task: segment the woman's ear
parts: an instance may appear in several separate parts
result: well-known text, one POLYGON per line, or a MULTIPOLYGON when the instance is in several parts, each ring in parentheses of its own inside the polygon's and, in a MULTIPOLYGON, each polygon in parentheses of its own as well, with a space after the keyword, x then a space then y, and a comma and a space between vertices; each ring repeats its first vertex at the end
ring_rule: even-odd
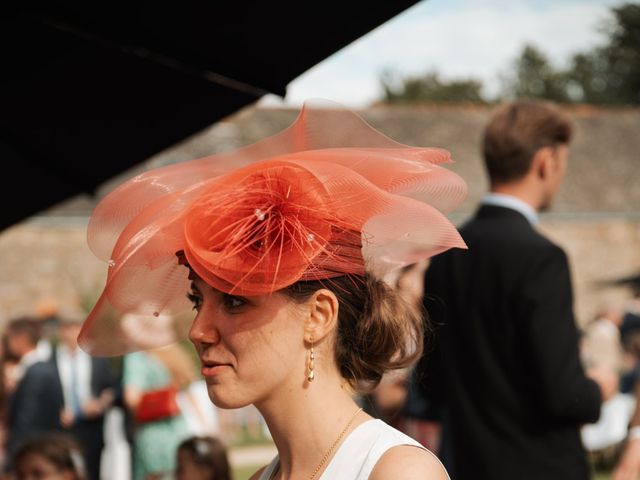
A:
POLYGON ((309 317, 305 325, 305 340, 308 341, 318 342, 332 332, 337 324, 339 305, 338 299, 334 293, 327 289, 319 289, 307 300, 307 305, 309 309, 309 317))

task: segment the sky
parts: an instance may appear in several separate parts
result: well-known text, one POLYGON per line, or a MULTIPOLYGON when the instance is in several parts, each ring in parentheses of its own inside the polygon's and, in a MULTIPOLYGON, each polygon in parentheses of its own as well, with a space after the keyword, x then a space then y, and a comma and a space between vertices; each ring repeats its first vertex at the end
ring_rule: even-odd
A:
MULTIPOLYGON (((505 72, 526 44, 531 44, 543 51, 554 66, 565 66, 573 53, 587 50, 604 42, 605 37, 601 31, 601 25, 610 18, 610 7, 622 4, 623 0, 424 0, 354 42, 303 74, 289 84, 284 104, 298 106, 308 98, 325 98, 353 107, 363 107, 381 97, 379 77, 386 69, 402 76, 417 75, 434 70, 447 79, 475 77, 483 81, 486 95, 495 95, 500 89, 500 73, 505 72)), ((261 102, 266 105, 283 104, 279 97, 270 96, 261 102)))

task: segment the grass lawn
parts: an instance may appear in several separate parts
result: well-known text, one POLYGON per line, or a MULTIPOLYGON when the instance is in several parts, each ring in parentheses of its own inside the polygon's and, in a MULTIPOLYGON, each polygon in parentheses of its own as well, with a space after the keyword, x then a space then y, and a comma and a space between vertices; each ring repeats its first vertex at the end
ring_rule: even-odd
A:
POLYGON ((611 476, 610 477, 610 473, 606 472, 598 472, 593 475, 593 480, 610 480, 611 476))
MULTIPOLYGON (((233 470, 233 480, 248 480, 252 474, 258 470, 262 465, 256 465, 254 466, 246 466, 235 468, 233 470)), ((601 479, 596 480, 604 480, 609 477, 604 477, 601 479)))

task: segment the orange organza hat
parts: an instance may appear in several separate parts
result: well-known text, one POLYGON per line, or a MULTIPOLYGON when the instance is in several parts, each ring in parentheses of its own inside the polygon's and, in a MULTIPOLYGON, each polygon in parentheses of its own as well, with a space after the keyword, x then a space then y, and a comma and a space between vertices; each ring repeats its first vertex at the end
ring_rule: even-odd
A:
POLYGON ((455 208, 466 196, 466 182, 440 165, 451 161, 449 153, 443 149, 410 147, 396 142, 379 133, 353 112, 336 108, 311 108, 305 105, 296 121, 283 132, 231 153, 220 154, 152 170, 131 179, 110 193, 96 208, 88 226, 88 242, 92 252, 109 264, 105 289, 84 324, 78 341, 84 350, 97 355, 116 355, 137 349, 122 332, 119 321, 124 314, 135 314, 142 328, 153 338, 154 317, 182 312, 192 307, 185 295, 190 285, 184 261, 207 283, 218 290, 239 295, 256 295, 274 292, 301 280, 319 280, 368 272, 380 276, 453 247, 466 248, 461 236, 443 214, 455 208))

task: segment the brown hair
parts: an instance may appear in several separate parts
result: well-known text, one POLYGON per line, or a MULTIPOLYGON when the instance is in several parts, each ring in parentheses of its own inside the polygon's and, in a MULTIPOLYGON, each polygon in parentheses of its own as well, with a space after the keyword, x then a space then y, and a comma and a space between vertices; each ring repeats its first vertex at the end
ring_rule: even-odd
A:
POLYGON ((529 101, 517 101, 503 106, 493 115, 485 130, 483 144, 484 159, 488 174, 492 185, 501 184, 522 178, 529 170, 533 158, 536 152, 543 147, 556 146, 569 143, 572 135, 572 126, 568 117, 559 111, 550 103, 529 101))
MULTIPOLYGON (((202 437, 192 437, 182 442, 177 449, 178 452, 182 451, 188 452, 192 459, 197 465, 210 468, 212 474, 210 478, 217 480, 232 480, 231 469, 228 461, 226 449, 224 445, 221 441, 213 437, 206 436, 202 437)), ((178 464, 178 470, 181 465, 178 464)))
POLYGON ((84 480, 86 476, 85 464, 78 444, 69 435, 48 433, 34 437, 21 445, 16 452, 13 463, 19 474, 22 462, 26 461, 29 455, 37 455, 42 457, 55 466, 58 471, 63 472, 73 472, 75 480, 84 480))
POLYGON ((335 353, 335 361, 342 375, 356 391, 366 392, 378 385, 385 371, 407 367, 422 354, 424 328, 422 315, 408 304, 402 297, 383 282, 368 275, 362 276, 345 276, 323 281, 300 281, 281 291, 297 301, 305 301, 316 291, 323 288, 331 290, 338 298, 339 308, 335 353))
POLYGON ((12 320, 7 326, 6 331, 7 336, 24 334, 29 340, 32 345, 36 346, 41 337, 41 322, 35 318, 27 317, 23 317, 12 320))

